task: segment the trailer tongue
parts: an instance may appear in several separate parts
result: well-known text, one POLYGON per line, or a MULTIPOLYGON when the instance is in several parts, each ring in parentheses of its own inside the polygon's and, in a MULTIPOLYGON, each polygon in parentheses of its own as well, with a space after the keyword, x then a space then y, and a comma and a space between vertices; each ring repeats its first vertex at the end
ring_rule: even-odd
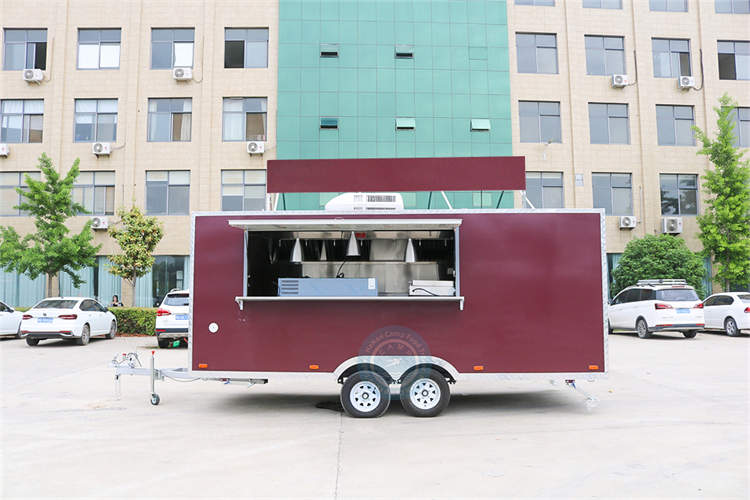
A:
MULTIPOLYGON (((192 257, 189 354, 190 368, 171 370, 153 368, 142 368, 132 355, 113 359, 117 380, 122 373, 151 376, 153 405, 160 402, 152 384, 165 378, 215 380, 255 385, 280 375, 329 377, 341 383, 341 402, 346 412, 355 417, 381 416, 390 405, 392 385, 398 387, 403 408, 413 416, 436 416, 449 404, 451 384, 476 378, 493 384, 508 378, 532 378, 565 381, 567 386, 577 390, 574 379, 593 379, 606 374, 606 287, 603 213, 599 210, 385 210, 219 213, 197 213, 192 216, 192 257)), ((298 161, 270 161, 268 186, 283 184, 273 172, 295 173, 298 161)), ((399 191, 412 187, 397 180, 377 180, 378 191, 399 191)), ((466 172, 486 167, 486 159, 452 159, 464 163, 466 172)), ((516 182, 502 184, 495 176, 489 188, 523 188, 516 182)), ((324 179, 328 168, 341 169, 337 159, 333 166, 315 165, 324 179)), ((322 191, 312 180, 307 188, 322 191)), ((406 166, 415 160, 399 160, 406 166)))

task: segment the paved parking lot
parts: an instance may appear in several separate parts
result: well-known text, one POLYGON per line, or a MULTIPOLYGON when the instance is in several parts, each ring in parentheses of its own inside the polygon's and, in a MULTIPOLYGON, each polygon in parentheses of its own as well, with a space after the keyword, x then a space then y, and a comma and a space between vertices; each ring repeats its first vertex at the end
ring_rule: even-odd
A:
MULTIPOLYGON (((338 385, 327 379, 296 380, 281 376, 262 387, 224 386, 216 382, 160 383, 161 406, 150 406, 147 377, 125 377, 120 400, 114 399, 112 372, 105 364, 116 353, 137 350, 145 361, 156 340, 148 338, 95 339, 86 347, 50 340, 33 349, 17 339, 0 342, 2 496, 151 496, 458 497, 720 497, 748 498, 748 360, 750 337, 732 338, 716 334, 701 334, 692 341, 669 333, 644 341, 632 335, 620 334, 609 337, 610 378, 579 385, 601 399, 598 407, 588 412, 579 394, 541 381, 454 385, 450 407, 437 419, 418 419, 406 416, 396 400, 381 419, 351 419, 333 409, 315 408, 319 402, 331 408, 338 399, 338 385)), ((157 350, 157 366, 186 366, 186 349, 157 350)))

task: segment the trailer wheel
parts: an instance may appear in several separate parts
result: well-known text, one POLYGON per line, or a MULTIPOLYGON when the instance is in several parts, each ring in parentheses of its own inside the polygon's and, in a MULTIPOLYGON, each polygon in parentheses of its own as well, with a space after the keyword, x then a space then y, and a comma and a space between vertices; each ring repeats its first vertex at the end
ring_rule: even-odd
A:
POLYGON ((390 403, 390 389, 383 377, 376 373, 369 371, 359 371, 347 377, 342 387, 340 399, 343 407, 350 416, 358 418, 372 418, 381 416, 387 409, 390 403))
POLYGON ((150 401, 152 405, 158 405, 160 402, 160 398, 158 394, 152 394, 151 399, 150 401))
POLYGON ((450 398, 450 388, 444 376, 435 370, 430 369, 426 370, 417 370, 408 375, 402 383, 400 391, 401 404, 408 415, 419 417, 433 417, 438 415, 448 406, 450 398))

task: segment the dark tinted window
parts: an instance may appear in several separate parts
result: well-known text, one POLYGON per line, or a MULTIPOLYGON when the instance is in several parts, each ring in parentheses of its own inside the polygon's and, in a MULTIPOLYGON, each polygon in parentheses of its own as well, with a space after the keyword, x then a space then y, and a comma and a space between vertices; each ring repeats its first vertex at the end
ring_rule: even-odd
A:
POLYGON ((667 289, 663 290, 656 290, 656 300, 673 301, 695 301, 699 300, 699 299, 694 289, 667 289))
POLYGON ((708 307, 712 306, 717 305, 717 303, 718 297, 709 297, 704 303, 704 307, 708 307))
POLYGON ((738 297, 742 302, 746 303, 750 303, 750 294, 744 294, 742 295, 738 295, 738 297))
POLYGON ((227 40, 225 43, 225 57, 224 64, 225 68, 244 68, 244 41, 233 41, 227 40))
POLYGON ((39 303, 32 308, 36 309, 70 309, 76 306, 77 300, 68 300, 52 299, 50 300, 45 300, 39 303))
POLYGON ((189 294, 168 294, 165 299, 164 304, 170 306, 189 306, 189 294))
POLYGON ((734 301, 733 297, 726 295, 722 296, 720 296, 717 305, 731 305, 734 301))
POLYGON ((642 301, 651 300, 655 300, 655 290, 649 289, 641 289, 640 294, 640 300, 642 301))

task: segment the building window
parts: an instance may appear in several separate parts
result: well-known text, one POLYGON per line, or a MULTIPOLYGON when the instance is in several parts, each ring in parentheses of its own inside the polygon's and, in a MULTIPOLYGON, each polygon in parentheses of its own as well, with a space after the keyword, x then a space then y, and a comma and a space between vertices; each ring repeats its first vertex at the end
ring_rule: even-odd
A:
POLYGON ((681 76, 691 76, 690 53, 689 40, 677 39, 669 39, 653 38, 652 41, 654 77, 670 77, 675 78, 681 76))
POLYGON ((223 103, 223 141, 262 141, 266 140, 267 115, 267 98, 249 98, 224 98, 223 103))
POLYGON ((750 42, 746 41, 718 41, 718 52, 719 78, 723 80, 750 80, 750 42))
MULTIPOLYGON (((534 208, 563 208, 563 174, 558 172, 526 172, 526 196, 534 208)), ((523 208, 530 208, 526 200, 523 200, 523 208)))
POLYGON ((146 212, 150 215, 189 215, 189 193, 190 171, 146 171, 146 212))
POLYGON ((733 13, 746 14, 750 13, 750 0, 715 0, 715 9, 716 13, 733 13))
POLYGON ((268 50, 269 30, 265 28, 237 29, 232 28, 225 28, 225 43, 224 68, 264 68, 268 67, 268 50))
POLYGON ((694 124, 694 115, 692 106, 684 106, 656 105, 658 145, 686 145, 691 146, 695 144, 694 136, 692 128, 694 124))
POLYGON ((628 104, 600 103, 589 103, 590 140, 592 144, 629 144, 629 135, 628 104))
POLYGON ((73 200, 83 206, 88 214, 97 215, 114 215, 115 177, 115 171, 100 171, 96 172, 80 172, 72 191, 73 200))
POLYGON ((176 67, 193 67, 194 39, 194 28, 187 28, 185 29, 152 29, 152 50, 151 69, 170 69, 176 67))
POLYGON ((168 142, 191 141, 191 116, 192 118, 191 108, 192 98, 180 98, 166 99, 152 98, 148 100, 148 142, 168 142))
POLYGON ((593 203, 593 208, 605 208, 605 215, 632 215, 633 211, 632 206, 632 186, 630 173, 592 173, 593 203))
POLYGON ((585 39, 587 75, 602 75, 625 74, 624 41, 624 37, 612 36, 600 36, 586 35, 585 39))
POLYGON ((661 215, 697 215, 697 175, 689 174, 660 174, 661 203, 661 215))
POLYGON ((519 101, 520 129, 520 142, 549 143, 553 142, 562 143, 561 135, 560 102, 519 101))
POLYGON ((545 6, 554 6, 555 4, 554 0, 515 0, 515 5, 524 5, 545 6))
POLYGON ((262 210, 265 208, 266 186, 266 170, 222 170, 221 174, 222 184, 222 211, 262 210))
POLYGON ((557 58, 556 34, 516 33, 517 57, 517 65, 519 73, 530 73, 554 74, 558 73, 557 58))
POLYGON ((31 172, 0 172, 0 216, 11 216, 28 215, 16 208, 22 202, 21 195, 17 192, 16 188, 21 188, 23 191, 28 189, 24 176, 28 175, 32 180, 41 181, 41 172, 37 171, 31 172))
POLYGON ((74 138, 75 142, 116 142, 117 115, 117 99, 75 99, 75 127, 74 138))
POLYGON ((38 100, 4 100, 0 101, 0 142, 5 143, 41 143, 43 140, 43 121, 44 101, 40 99, 38 100))
POLYGON ((734 124, 734 133, 735 139, 734 143, 735 147, 750 147, 750 108, 746 107, 739 107, 734 110, 735 111, 729 115, 734 124))
POLYGON ((586 8, 614 9, 622 9, 622 0, 583 0, 583 7, 586 8))
POLYGON ((47 33, 47 29, 34 29, 30 30, 22 29, 4 29, 4 70, 46 69, 47 33))
POLYGON ((78 69, 115 69, 119 68, 121 34, 121 29, 78 29, 78 69))
POLYGON ((688 12, 687 4, 687 0, 650 0, 650 10, 653 11, 683 12, 688 12))

